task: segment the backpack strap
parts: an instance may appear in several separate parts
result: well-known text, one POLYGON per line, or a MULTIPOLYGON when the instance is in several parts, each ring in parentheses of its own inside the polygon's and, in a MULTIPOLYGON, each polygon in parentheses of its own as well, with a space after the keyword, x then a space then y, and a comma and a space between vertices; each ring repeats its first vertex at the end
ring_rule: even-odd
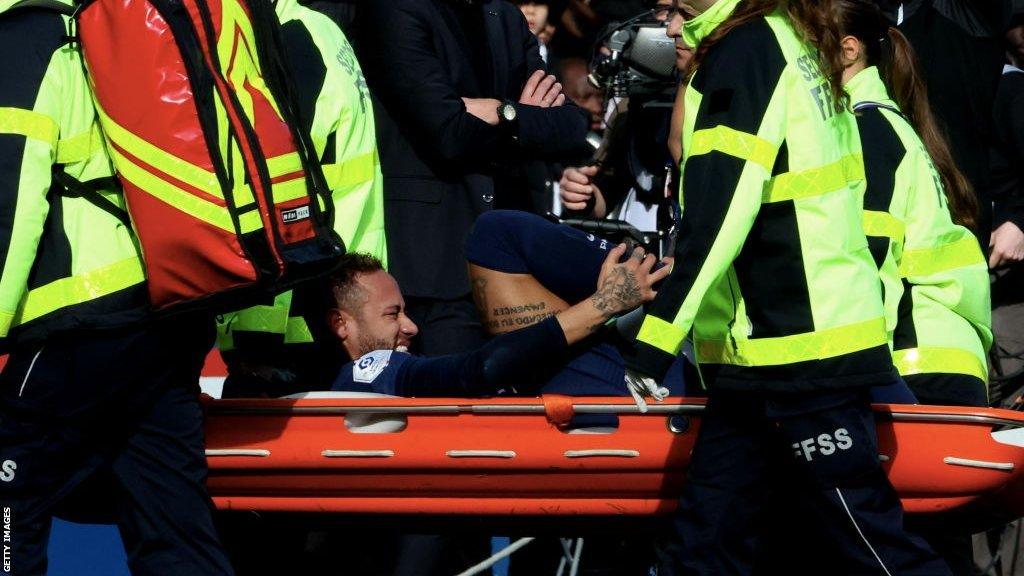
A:
POLYGON ((54 166, 52 174, 53 180, 61 188, 60 195, 73 198, 82 198, 88 201, 98 208, 112 215, 128 228, 132 227, 129 213, 101 194, 98 190, 105 189, 117 188, 121 185, 116 178, 110 177, 93 179, 83 182, 69 175, 59 166, 54 166))
POLYGON ((860 112, 867 109, 876 109, 881 108, 897 114, 905 119, 907 118, 901 110, 893 106, 873 101, 863 101, 854 105, 853 110, 855 112, 860 112))
POLYGON ((68 16, 73 16, 75 12, 75 7, 56 0, 22 0, 14 4, 4 13, 6 14, 16 10, 41 9, 55 11, 68 16))

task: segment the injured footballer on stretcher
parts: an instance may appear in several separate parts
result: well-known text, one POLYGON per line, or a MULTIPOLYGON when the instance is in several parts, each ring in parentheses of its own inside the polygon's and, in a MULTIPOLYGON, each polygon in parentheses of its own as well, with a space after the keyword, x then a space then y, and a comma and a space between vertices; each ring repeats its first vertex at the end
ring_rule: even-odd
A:
MULTIPOLYGON (((640 249, 629 251, 624 244, 607 251, 593 293, 572 304, 555 307, 533 303, 521 305, 523 310, 543 310, 518 323, 521 328, 499 334, 475 352, 427 358, 410 355, 407 350, 418 329, 405 314, 403 298, 396 280, 382 269, 376 258, 358 254, 346 255, 343 267, 330 279, 335 307, 327 312, 328 325, 352 361, 343 366, 332 387, 333 391, 368 392, 407 397, 470 397, 556 393, 574 395, 628 395, 622 357, 615 348, 618 336, 614 328, 606 325, 611 320, 655 298, 653 286, 669 274, 669 266, 656 267, 656 258, 640 249)), ((683 393, 682 367, 672 370, 660 395, 683 393)), ((480 268, 471 266, 474 283, 479 286, 480 268)), ((504 278, 488 278, 500 292, 504 278)), ((512 275, 512 280, 524 281, 528 275, 512 275)), ((484 307, 478 292, 478 305, 484 307)))

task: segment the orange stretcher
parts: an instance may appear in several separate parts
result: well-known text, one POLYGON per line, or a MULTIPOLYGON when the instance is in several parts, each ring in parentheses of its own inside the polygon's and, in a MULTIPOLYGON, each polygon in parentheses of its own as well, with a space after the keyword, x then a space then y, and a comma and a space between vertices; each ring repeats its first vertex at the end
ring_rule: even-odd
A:
MULTIPOLYGON (((702 399, 676 398, 653 404, 645 415, 627 398, 582 398, 410 399, 346 393, 312 393, 301 399, 207 401, 207 453, 210 469, 209 490, 218 508, 264 511, 476 515, 617 515, 634 516, 668 514, 675 508, 704 408, 702 399), (618 428, 568 430, 566 426, 574 414, 616 414, 618 428)), ((924 406, 876 405, 881 460, 908 513, 984 509, 990 520, 1008 520, 1024 514, 1024 414, 1008 410, 924 406)))

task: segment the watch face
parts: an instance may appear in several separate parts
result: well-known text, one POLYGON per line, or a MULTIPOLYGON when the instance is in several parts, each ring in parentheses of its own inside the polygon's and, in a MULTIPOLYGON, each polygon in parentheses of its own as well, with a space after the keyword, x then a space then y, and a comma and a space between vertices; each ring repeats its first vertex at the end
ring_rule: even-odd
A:
POLYGON ((505 121, 511 121, 515 120, 516 116, 516 108, 510 104, 506 104, 501 107, 500 111, 501 115, 505 121))

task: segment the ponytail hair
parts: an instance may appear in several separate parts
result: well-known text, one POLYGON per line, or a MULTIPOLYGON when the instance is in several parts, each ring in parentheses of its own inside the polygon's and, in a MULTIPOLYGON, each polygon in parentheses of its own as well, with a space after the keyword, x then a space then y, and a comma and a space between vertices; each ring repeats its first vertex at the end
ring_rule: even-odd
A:
POLYGON ((848 96, 842 85, 843 64, 841 52, 841 35, 833 22, 834 0, 747 0, 739 5, 730 17, 718 27, 696 47, 687 75, 692 76, 703 61, 708 51, 734 29, 754 20, 765 17, 781 7, 786 11, 798 33, 805 42, 817 48, 817 64, 823 76, 828 80, 832 103, 837 113, 848 107, 848 96))
POLYGON ((951 215, 954 221, 972 230, 976 229, 979 206, 977 198, 970 183, 959 169, 952 155, 948 140, 934 115, 929 102, 927 88, 920 71, 914 50, 906 37, 897 28, 891 27, 887 31, 889 49, 883 52, 882 78, 893 98, 907 117, 922 141, 941 179, 951 215))
POLYGON ((939 175, 953 221, 972 230, 977 227, 978 202, 969 182, 957 166, 952 156, 948 140, 938 123, 929 104, 927 89, 914 51, 908 40, 898 29, 891 27, 877 6, 869 0, 837 0, 839 26, 843 36, 849 35, 855 37, 865 46, 868 63, 880 69, 882 79, 890 95, 902 111, 921 139, 939 175))

